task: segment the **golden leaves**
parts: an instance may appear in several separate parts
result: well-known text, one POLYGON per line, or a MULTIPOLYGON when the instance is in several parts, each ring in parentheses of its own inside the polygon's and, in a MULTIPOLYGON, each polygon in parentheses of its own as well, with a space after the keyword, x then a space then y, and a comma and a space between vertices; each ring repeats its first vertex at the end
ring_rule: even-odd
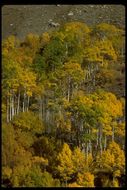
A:
POLYGON ((78 173, 77 182, 78 184, 84 187, 94 187, 94 175, 89 172, 86 172, 82 174, 80 173, 78 173))
POLYGON ((69 182, 68 187, 84 187, 80 185, 75 182, 74 183, 70 183, 69 182))
POLYGON ((59 162, 59 164, 57 168, 60 173, 60 174, 63 178, 64 179, 66 180, 70 178, 70 176, 73 172, 73 166, 72 157, 72 153, 68 145, 69 144, 64 143, 62 151, 57 157, 57 158, 59 162))
POLYGON ((44 159, 43 157, 35 156, 33 156, 31 160, 34 164, 39 163, 39 164, 48 165, 48 159, 44 159))
POLYGON ((12 169, 11 168, 7 166, 8 167, 2 167, 2 175, 6 177, 4 178, 10 178, 12 173, 12 169))

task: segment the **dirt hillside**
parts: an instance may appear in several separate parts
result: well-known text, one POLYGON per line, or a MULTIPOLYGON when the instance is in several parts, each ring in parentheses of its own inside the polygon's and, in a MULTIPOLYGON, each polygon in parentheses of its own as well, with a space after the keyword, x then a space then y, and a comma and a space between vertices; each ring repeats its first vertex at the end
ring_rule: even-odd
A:
POLYGON ((125 7, 121 5, 11 5, 7 5, 2 7, 2 37, 3 39, 12 34, 17 36, 18 38, 22 39, 29 33, 35 33, 39 34, 43 33, 43 32, 51 29, 51 30, 55 28, 49 23, 56 23, 60 25, 66 22, 73 21, 81 21, 85 23, 89 26, 95 24, 103 22, 114 24, 119 27, 124 29, 125 25, 125 7))

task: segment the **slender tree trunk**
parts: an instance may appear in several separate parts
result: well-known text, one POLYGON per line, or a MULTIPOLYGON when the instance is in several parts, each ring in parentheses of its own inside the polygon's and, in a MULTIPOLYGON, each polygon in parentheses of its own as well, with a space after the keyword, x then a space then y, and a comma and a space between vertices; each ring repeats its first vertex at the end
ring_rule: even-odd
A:
POLYGON ((44 97, 42 100, 42 116, 44 119, 45 110, 44 101, 44 97))
POLYGON ((121 49, 121 57, 123 57, 123 46, 121 49))
POLYGON ((70 100, 70 75, 68 78, 68 89, 67 98, 69 102, 70 100))
POLYGON ((80 126, 80 130, 82 133, 83 129, 83 120, 81 120, 80 126))
POLYGON ((79 130, 77 126, 77 145, 79 148, 79 130))
POLYGON ((14 115, 14 94, 12 94, 12 119, 14 115))
POLYGON ((91 140, 89 140, 89 150, 92 155, 92 151, 91 140))
POLYGON ((107 144, 107 138, 105 134, 104 146, 104 150, 106 150, 107 144))
POLYGON ((15 109, 15 115, 17 115, 17 106, 15 109))
POLYGON ((30 97, 28 95, 27 100, 27 106, 26 111, 28 112, 29 107, 29 103, 30 97))
POLYGON ((65 185, 67 188, 67 178, 65 181, 65 185))
POLYGON ((20 107, 20 90, 18 94, 18 98, 17 111, 17 115, 19 113, 20 107))
POLYGON ((18 114, 17 113, 17 104, 16 106, 17 100, 17 96, 15 94, 14 99, 14 115, 18 114))
POLYGON ((93 85, 95 88, 96 83, 95 82, 95 75, 94 73, 93 80, 93 85))
POLYGON ((95 69, 96 73, 98 70, 98 64, 96 64, 95 69))
POLYGON ((16 114, 16 95, 14 95, 14 117, 16 114))
POLYGON ((40 96, 39 103, 39 109, 40 107, 39 112, 39 118, 42 119, 42 98, 40 96))
POLYGON ((9 100, 10 100, 9 103, 10 107, 9 111, 10 109, 10 115, 9 113, 10 116, 10 120, 9 118, 10 122, 12 118, 12 111, 11 106, 12 108, 11 103, 11 94, 9 100))
POLYGON ((25 103, 26 95, 24 91, 24 95, 23 104, 23 112, 25 112, 26 104, 25 103))
POLYGON ((112 141, 114 141, 114 126, 112 126, 112 141))
POLYGON ((85 155, 85 143, 83 143, 82 146, 82 151, 85 155))
POLYGON ((44 120, 46 123, 46 111, 47 99, 45 95, 44 100, 44 120))
POLYGON ((23 100, 22 107, 22 112, 24 112, 24 102, 23 100))
POLYGON ((102 143, 100 143, 100 153, 102 156, 102 152, 103 146, 102 148, 102 143))
POLYGON ((49 132, 49 118, 50 114, 48 109, 47 108, 46 115, 46 119, 47 127, 46 132, 49 132))
POLYGON ((96 147, 98 147, 99 139, 99 130, 98 128, 97 134, 96 143, 96 147))
POLYGON ((100 147, 100 152, 102 155, 102 129, 101 125, 99 129, 100 131, 99 141, 100 147))
POLYGON ((88 152, 89 150, 88 143, 86 143, 86 162, 88 165, 88 152))
POLYGON ((8 95, 6 101, 7 99, 6 110, 7 124, 9 121, 9 104, 8 95))
POLYGON ((91 70, 90 69, 90 65, 88 65, 88 78, 90 78, 90 74, 91 70))

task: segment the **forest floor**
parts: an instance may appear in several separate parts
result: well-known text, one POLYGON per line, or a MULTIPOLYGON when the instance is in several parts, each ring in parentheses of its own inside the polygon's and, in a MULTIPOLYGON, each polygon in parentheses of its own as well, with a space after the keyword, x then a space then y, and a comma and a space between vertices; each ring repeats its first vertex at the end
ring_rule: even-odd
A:
POLYGON ((9 36, 10 35, 14 35, 18 37, 20 39, 24 39, 25 36, 29 33, 33 33, 40 34, 46 31, 48 31, 54 29, 54 28, 49 25, 49 22, 51 18, 52 22, 58 23, 61 25, 67 22, 72 21, 77 21, 86 23, 89 26, 99 23, 105 22, 108 23, 113 24, 121 28, 125 28, 125 7, 122 5, 93 5, 89 4, 91 5, 58 5, 6 5, 2 7, 2 37, 3 39, 9 36))

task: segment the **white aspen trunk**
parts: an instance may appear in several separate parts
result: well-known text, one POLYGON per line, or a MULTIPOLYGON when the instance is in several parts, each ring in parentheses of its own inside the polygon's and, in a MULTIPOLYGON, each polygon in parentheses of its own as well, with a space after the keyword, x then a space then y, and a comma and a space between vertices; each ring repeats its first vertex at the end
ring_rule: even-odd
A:
POLYGON ((82 147, 82 151, 85 155, 85 144, 83 142, 82 147))
POLYGON ((101 156, 102 154, 102 127, 100 125, 100 139, 99 137, 100 150, 101 156))
POLYGON ((65 183, 66 181, 65 185, 67 188, 67 178, 66 180, 65 183))
POLYGON ((17 96, 16 98, 16 94, 14 97, 14 115, 18 114, 17 113, 16 100, 17 96))
POLYGON ((91 65, 91 73, 92 75, 94 71, 94 67, 92 63, 91 65))
POLYGON ((123 57, 123 46, 121 49, 121 57, 123 57))
POLYGON ((96 64, 96 71, 98 71, 98 64, 96 64))
POLYGON ((17 115, 17 108, 15 106, 15 115, 17 115))
POLYGON ((29 105, 30 97, 28 95, 27 102, 27 106, 26 110, 28 113, 29 105))
POLYGON ((97 148, 98 147, 99 135, 99 130, 98 128, 97 134, 96 143, 97 148))
POLYGON ((88 78, 90 78, 90 66, 88 64, 88 78))
POLYGON ((42 119, 42 98, 40 97, 39 101, 40 107, 39 114, 39 118, 42 119))
POLYGON ((47 126, 48 128, 49 120, 49 110, 47 110, 46 113, 46 120, 47 126))
POLYGON ((10 108, 9 106, 10 114, 9 112, 10 118, 10 122, 12 118, 12 114, 11 103, 11 96, 10 94, 9 102, 10 108))
POLYGON ((91 65, 89 63, 89 78, 91 74, 91 65))
POLYGON ((100 148, 100 153, 102 156, 102 150, 103 146, 102 148, 102 143, 101 141, 100 148))
POLYGON ((88 165, 88 152, 89 150, 88 143, 86 143, 86 162, 88 165))
POLYGON ((50 121, 52 125, 53 123, 53 113, 54 112, 50 111, 50 121))
POLYGON ((91 143, 91 140, 89 140, 89 151, 92 155, 91 143))
POLYGON ((47 99, 48 98, 44 97, 45 98, 45 102, 44 113, 44 120, 46 123, 46 114, 47 110, 46 112, 47 99))
POLYGON ((40 110, 41 104, 40 106, 41 102, 40 104, 41 98, 38 98, 39 111, 38 114, 39 118, 41 118, 40 114, 40 110))
POLYGON ((68 45, 66 43, 65 47, 66 45, 66 50, 65 54, 67 57, 68 53, 68 45))
POLYGON ((104 146, 104 150, 106 150, 107 144, 107 138, 105 134, 104 146))
POLYGON ((16 95, 14 95, 14 117, 16 114, 16 95))
POLYGON ((90 148, 91 156, 93 154, 92 149, 92 142, 90 140, 91 145, 90 143, 90 148))
POLYGON ((17 111, 17 115, 19 113, 20 105, 20 90, 18 94, 18 98, 17 111))
POLYGON ((24 99, 24 111, 27 111, 27 97, 26 90, 25 88, 24 99))
POLYGON ((45 118, 45 108, 44 101, 44 97, 42 103, 42 108, 43 118, 45 118))
POLYGON ((6 111, 7 123, 9 122, 9 101, 7 96, 7 100, 6 111))
POLYGON ((23 106, 23 112, 25 112, 25 93, 24 91, 24 95, 23 106))
POLYGON ((69 102, 70 99, 70 76, 68 79, 68 91, 67 98, 69 102))
POLYGON ((102 61, 102 67, 104 64, 103 59, 102 61))
POLYGON ((49 120, 48 133, 51 133, 51 129, 52 121, 52 113, 49 109, 49 120))
POLYGON ((94 73, 93 80, 93 86, 95 86, 95 75, 94 73))
POLYGON ((14 115, 14 95, 12 93, 12 119, 14 115))
POLYGON ((73 82, 71 85, 71 98, 73 98, 73 92, 75 89, 73 85, 73 82))
POLYGON ((23 113, 25 111, 24 106, 24 100, 23 103, 23 113))
POLYGON ((84 75, 84 83, 86 81, 87 77, 87 70, 86 73, 84 75))
POLYGON ((79 128, 82 133, 83 130, 83 120, 81 120, 79 128))

